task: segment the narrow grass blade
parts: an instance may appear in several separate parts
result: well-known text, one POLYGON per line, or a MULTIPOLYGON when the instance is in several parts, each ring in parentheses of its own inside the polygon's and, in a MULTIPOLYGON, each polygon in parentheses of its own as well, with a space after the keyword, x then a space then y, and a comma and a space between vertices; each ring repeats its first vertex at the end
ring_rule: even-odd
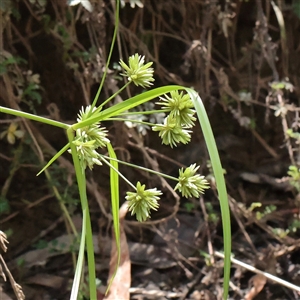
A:
POLYGON ((121 252, 120 247, 120 234, 119 211, 119 176, 117 172, 114 170, 118 170, 118 163, 116 160, 117 158, 114 150, 110 142, 107 146, 108 151, 111 158, 110 163, 115 169, 111 168, 110 169, 110 182, 111 194, 112 208, 113 220, 115 236, 116 240, 117 252, 117 264, 116 269, 113 275, 110 279, 107 289, 106 294, 107 294, 114 278, 116 274, 120 261, 120 256, 121 252))
MULTIPOLYGON (((76 147, 73 142, 74 138, 74 133, 71 127, 68 128, 67 133, 69 142, 77 180, 80 198, 82 208, 83 218, 83 223, 84 233, 81 239, 80 249, 86 245, 88 266, 89 285, 90 299, 97 299, 96 288, 95 262, 94 253, 94 248, 93 243, 91 223, 88 203, 86 189, 86 181, 85 172, 82 168, 80 164, 78 156, 76 147)), ((75 274, 76 281, 78 276, 75 272, 75 274)), ((79 267, 75 269, 77 273, 77 270, 79 267)), ((78 255, 81 255, 80 251, 78 255)), ((76 266, 79 266, 78 262, 76 266)))
POLYGON ((147 91, 141 94, 137 95, 122 102, 112 106, 94 115, 90 118, 86 120, 72 125, 73 130, 87 126, 95 123, 101 121, 106 120, 111 117, 117 116, 123 112, 129 110, 146 102, 153 99, 157 98, 162 95, 169 92, 180 89, 183 89, 183 87, 174 85, 173 86, 169 85, 171 86, 166 86, 147 91))
POLYGON ((224 177, 219 155, 214 137, 212 130, 205 108, 201 99, 199 95, 192 89, 186 88, 186 90, 189 94, 194 103, 195 107, 205 140, 206 146, 207 146, 216 182, 219 198, 221 210, 223 230, 224 242, 224 282, 223 299, 227 299, 228 295, 230 275, 231 259, 231 226, 229 205, 224 177))
POLYGON ((82 273, 84 257, 85 244, 86 226, 86 211, 84 211, 83 214, 83 223, 81 235, 80 245, 75 274, 71 292, 70 300, 77 300, 80 287, 80 282, 82 273))
POLYGON ((69 125, 64 123, 46 118, 32 114, 5 107, 1 106, 0 107, 0 112, 8 114, 13 115, 27 119, 28 119, 46 124, 62 128, 67 130, 69 127, 69 125))
POLYGON ((56 153, 56 155, 51 158, 51 159, 42 169, 36 176, 38 176, 48 168, 52 163, 66 151, 70 148, 70 143, 69 143, 65 145, 60 151, 56 153))

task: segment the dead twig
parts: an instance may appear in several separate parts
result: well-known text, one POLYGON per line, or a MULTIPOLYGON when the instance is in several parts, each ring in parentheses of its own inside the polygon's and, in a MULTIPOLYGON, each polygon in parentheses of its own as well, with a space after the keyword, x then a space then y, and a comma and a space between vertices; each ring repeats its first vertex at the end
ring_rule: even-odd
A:
MULTIPOLYGON (((271 280, 274 282, 300 293, 300 286, 297 286, 269 273, 262 271, 250 265, 243 262, 232 257, 231 258, 231 262, 244 268, 248 270, 257 274, 259 274, 266 277, 266 278, 271 280)), ((217 251, 215 251, 214 254, 216 256, 223 259, 225 255, 217 251)))

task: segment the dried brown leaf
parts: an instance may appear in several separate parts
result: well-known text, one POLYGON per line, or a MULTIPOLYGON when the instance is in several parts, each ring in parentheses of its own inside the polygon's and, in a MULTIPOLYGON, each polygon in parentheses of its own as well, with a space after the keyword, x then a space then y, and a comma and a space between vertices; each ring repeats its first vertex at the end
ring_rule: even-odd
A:
MULTIPOLYGON (((130 295, 129 291, 131 280, 131 264, 129 250, 127 242, 126 235, 124 229, 124 219, 126 214, 128 210, 128 206, 125 202, 120 209, 119 213, 120 225, 120 243, 121 253, 120 264, 118 268, 117 272, 111 285, 108 296, 104 299, 109 300, 121 299, 124 300, 129 299, 130 295)), ((113 233, 110 263, 109 278, 110 280, 114 273, 117 266, 117 262, 118 258, 117 253, 117 247, 114 236, 114 230, 113 233)))
POLYGON ((26 283, 28 284, 32 284, 39 285, 51 288, 56 289, 60 288, 65 282, 66 284, 66 278, 64 277, 54 275, 43 273, 39 273, 26 279, 26 283))
POLYGON ((252 286, 252 287, 248 293, 246 294, 244 299, 247 300, 251 300, 257 295, 261 292, 265 285, 267 281, 266 277, 264 275, 258 274, 251 278, 249 282, 252 286))

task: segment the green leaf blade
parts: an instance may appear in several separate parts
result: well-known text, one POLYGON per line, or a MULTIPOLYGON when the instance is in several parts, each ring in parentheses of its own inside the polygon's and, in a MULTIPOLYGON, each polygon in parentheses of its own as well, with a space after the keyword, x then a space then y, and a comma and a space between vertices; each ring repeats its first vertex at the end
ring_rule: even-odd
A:
POLYGON ((184 88, 189 94, 194 103, 195 107, 205 140, 206 146, 207 146, 216 182, 219 198, 221 210, 224 241, 224 282, 223 299, 227 299, 228 295, 229 287, 230 274, 231 260, 231 227, 230 212, 223 170, 217 148, 212 129, 204 106, 202 101, 200 97, 194 90, 188 88, 184 88))
POLYGON ((117 266, 112 277, 110 279, 109 285, 108 285, 106 293, 108 292, 110 287, 117 272, 118 267, 120 263, 120 257, 121 253, 120 244, 120 232, 119 209, 119 174, 115 171, 118 170, 118 166, 117 157, 113 148, 111 144, 110 143, 106 145, 108 150, 109 156, 114 159, 110 159, 110 163, 114 168, 110 168, 110 183, 112 208, 113 222, 116 242, 117 248, 117 266))

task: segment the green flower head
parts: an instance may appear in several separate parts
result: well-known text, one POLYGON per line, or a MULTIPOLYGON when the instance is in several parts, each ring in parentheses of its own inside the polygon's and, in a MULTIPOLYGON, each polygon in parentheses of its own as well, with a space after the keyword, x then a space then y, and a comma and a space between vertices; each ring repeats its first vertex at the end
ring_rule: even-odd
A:
MULTIPOLYGON (((100 122, 96 122, 96 123, 90 125, 76 130, 76 137, 85 135, 88 141, 94 140, 92 141, 95 141, 94 147, 95 145, 95 148, 101 147, 100 148, 106 147, 107 143, 111 142, 108 140, 107 135, 107 130, 103 127, 100 126, 100 122)), ((77 121, 80 122, 85 120, 92 116, 93 111, 97 110, 94 106, 93 110, 91 110, 91 106, 88 106, 84 109, 83 107, 82 109, 78 115, 77 121)))
MULTIPOLYGON (((103 127, 101 127, 99 122, 95 123, 76 130, 76 136, 73 142, 76 146, 79 159, 84 170, 88 166, 91 170, 94 164, 101 165, 100 155, 96 150, 97 148, 101 148, 105 147, 110 142, 107 136, 107 130, 103 127)), ((95 109, 91 110, 91 106, 87 106, 86 108, 82 108, 78 115, 77 121, 80 122, 85 120, 89 118, 95 109)))
POLYGON ((149 68, 152 64, 152 62, 145 64, 144 65, 144 61, 145 57, 137 54, 136 54, 129 57, 129 65, 126 65, 123 60, 120 60, 120 64, 122 68, 123 68, 125 72, 120 75, 122 75, 127 77, 129 81, 133 82, 136 86, 142 86, 143 88, 148 87, 152 85, 154 80, 153 75, 154 72, 153 68, 149 68))
POLYGON ((190 135, 191 131, 186 129, 186 127, 181 125, 176 119, 177 118, 171 117, 170 115, 164 119, 164 124, 160 124, 153 127, 152 130, 155 131, 159 131, 159 135, 162 139, 162 143, 166 145, 170 145, 172 149, 174 145, 176 147, 178 143, 181 143, 186 144, 190 141, 191 137, 190 135))
POLYGON ((160 102, 156 103, 162 106, 162 109, 168 110, 170 112, 170 116, 174 118, 178 121, 178 123, 187 127, 190 128, 194 126, 194 122, 196 119, 194 116, 195 112, 193 103, 189 95, 187 94, 183 94, 183 91, 179 93, 178 89, 170 92, 170 96, 166 95, 163 96, 165 97, 160 97, 160 102))
POLYGON ((201 194, 203 194, 205 189, 209 189, 209 185, 207 181, 204 176, 200 176, 200 175, 196 173, 199 168, 200 167, 195 165, 197 164, 192 164, 191 166, 185 169, 185 171, 182 167, 179 171, 179 176, 177 185, 176 185, 174 190, 178 190, 177 189, 181 192, 182 196, 188 198, 193 196, 194 197, 198 198, 201 192, 201 194))
POLYGON ((86 167, 89 167, 92 171, 94 164, 101 165, 102 165, 101 161, 101 157, 99 153, 95 150, 95 141, 93 140, 88 141, 88 138, 84 137, 84 134, 80 137, 76 138, 73 142, 73 143, 76 147, 79 160, 83 169, 86 169, 86 167))
POLYGON ((161 195, 162 195, 161 191, 157 190, 156 188, 145 190, 145 185, 141 185, 141 183, 137 182, 136 188, 136 192, 127 192, 126 200, 129 202, 129 211, 131 211, 131 215, 137 214, 136 215, 137 220, 141 222, 147 220, 150 216, 150 209, 156 210, 159 206, 158 202, 160 194, 161 195))

